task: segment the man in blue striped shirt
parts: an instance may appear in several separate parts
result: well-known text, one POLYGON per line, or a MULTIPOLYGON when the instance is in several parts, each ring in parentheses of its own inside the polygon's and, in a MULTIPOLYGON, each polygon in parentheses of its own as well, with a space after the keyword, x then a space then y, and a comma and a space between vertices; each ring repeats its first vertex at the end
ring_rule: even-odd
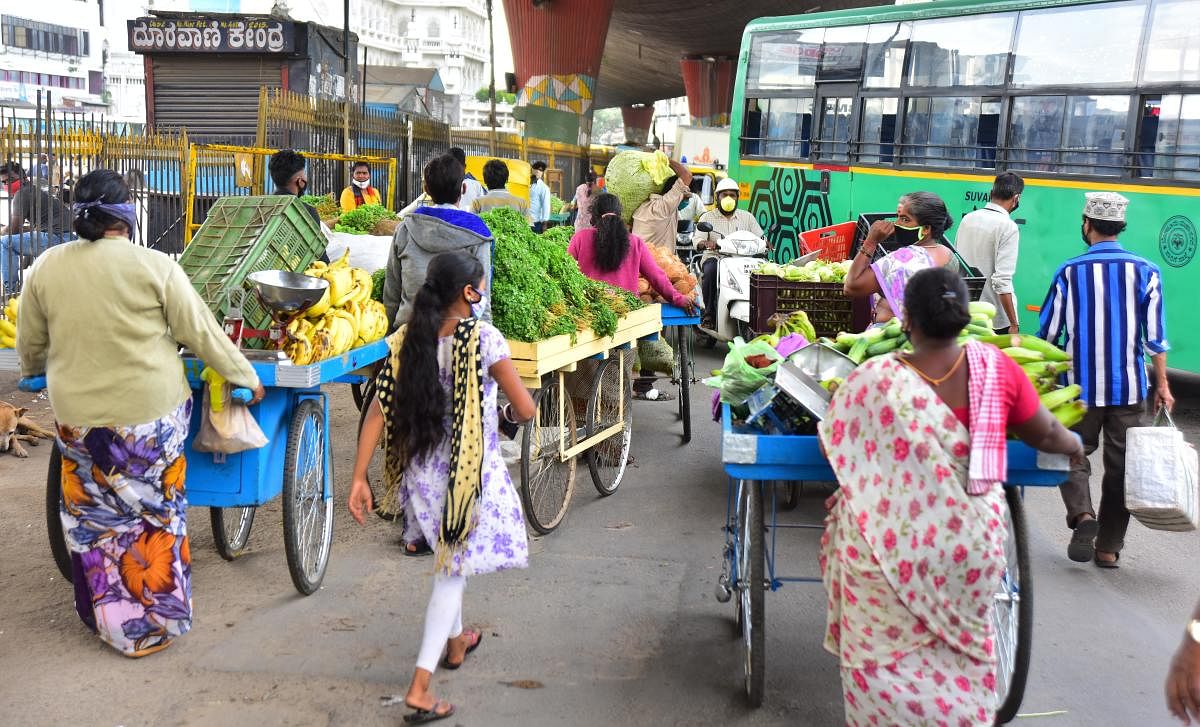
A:
POLYGON ((1160 271, 1153 263, 1122 248, 1116 237, 1125 229, 1126 197, 1110 192, 1087 193, 1081 233, 1089 251, 1066 262, 1057 273, 1041 310, 1039 337, 1057 344, 1065 334, 1065 347, 1074 360, 1069 380, 1082 386, 1082 398, 1089 408, 1084 420, 1075 428, 1089 456, 1097 449, 1101 431, 1104 435, 1104 472, 1099 517, 1093 507, 1089 483, 1091 470, 1088 460, 1073 464, 1068 482, 1060 488, 1067 511, 1067 523, 1074 531, 1067 553, 1072 560, 1084 562, 1094 559, 1097 567, 1116 568, 1130 516, 1124 505, 1126 429, 1139 425, 1148 388, 1144 355, 1151 356, 1156 382, 1153 407, 1174 407, 1166 376, 1166 353, 1169 348, 1165 333, 1160 271))

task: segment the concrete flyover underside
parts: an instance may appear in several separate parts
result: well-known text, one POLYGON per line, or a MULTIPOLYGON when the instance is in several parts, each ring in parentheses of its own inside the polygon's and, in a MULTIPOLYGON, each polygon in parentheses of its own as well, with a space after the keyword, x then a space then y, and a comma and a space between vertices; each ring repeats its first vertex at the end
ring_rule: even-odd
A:
POLYGON ((708 54, 735 56, 739 51, 745 24, 756 18, 887 4, 886 0, 804 0, 798 3, 779 0, 699 0, 692 2, 673 0, 615 0, 597 84, 595 107, 600 108, 652 102, 659 99, 683 96, 685 91, 679 63, 682 57, 708 54))

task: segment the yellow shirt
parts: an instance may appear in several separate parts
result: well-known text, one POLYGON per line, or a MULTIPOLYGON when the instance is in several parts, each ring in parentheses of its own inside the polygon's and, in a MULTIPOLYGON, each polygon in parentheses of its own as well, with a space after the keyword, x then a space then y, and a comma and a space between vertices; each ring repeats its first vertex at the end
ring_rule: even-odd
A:
MULTIPOLYGON (((355 190, 353 186, 348 186, 341 194, 339 206, 343 212, 354 210, 359 206, 356 200, 355 190)), ((362 190, 363 205, 372 204, 378 205, 381 204, 381 197, 378 191, 372 186, 362 190)))
POLYGON ((53 247, 39 257, 30 270, 20 300, 16 346, 24 376, 47 374, 50 399, 57 421, 74 426, 129 426, 151 422, 170 413, 192 395, 176 348, 182 343, 234 385, 252 388, 259 384, 252 367, 228 338, 179 265, 168 256, 130 243, 125 238, 105 238, 95 241, 77 240, 53 247))

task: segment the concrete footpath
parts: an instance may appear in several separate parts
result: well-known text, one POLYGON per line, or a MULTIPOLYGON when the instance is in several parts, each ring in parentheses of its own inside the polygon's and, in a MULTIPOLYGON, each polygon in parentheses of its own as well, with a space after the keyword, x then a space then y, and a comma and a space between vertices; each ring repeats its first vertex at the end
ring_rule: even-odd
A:
MULTIPOLYGON (((764 707, 752 712, 744 706, 732 604, 719 604, 712 595, 721 564, 727 486, 719 460, 719 428, 707 418, 707 390, 697 387, 696 439, 682 446, 673 402, 636 404, 632 467, 617 494, 601 500, 581 465, 571 512, 556 533, 532 540, 532 567, 524 571, 473 578, 467 588, 464 621, 485 628, 485 642, 460 671, 436 674, 435 693, 458 706, 456 716, 441 725, 835 725, 841 723, 841 696, 836 661, 822 650, 824 594, 820 585, 790 585, 766 596, 767 689, 764 707)), ((287 574, 278 501, 260 509, 247 555, 233 563, 222 561, 213 548, 207 508, 190 509, 195 619, 193 631, 162 653, 140 660, 125 659, 91 637, 72 610, 72 591, 53 567, 45 534, 44 483, 48 446, 33 449, 27 461, 0 454, 0 524, 6 537, 0 555, 0 721, 6 725, 316 725, 398 725, 406 709, 385 699, 403 696, 417 652, 433 562, 401 556, 398 527, 375 518, 360 528, 345 510, 357 418, 347 388, 332 387, 336 501, 335 543, 323 589, 308 598, 297 595, 287 574)), ((1023 712, 1047 715, 1018 721, 1033 725, 1167 725, 1161 680, 1190 608, 1200 596, 1200 535, 1152 532, 1133 523, 1120 571, 1068 562, 1061 501, 1054 490, 1030 490, 1027 495, 1035 575, 1036 623, 1032 673, 1023 712)), ((780 573, 817 575, 817 531, 780 533, 780 573)), ((819 521, 825 488, 813 485, 798 510, 780 516, 790 521, 819 521)), ((1200 442, 1200 397, 1181 399, 1177 420, 1200 442)), ((25 403, 32 398, 14 392, 16 380, 2 379, 0 398, 25 403)), ((43 400, 28 404, 42 423, 52 419, 43 400)), ((720 365, 714 354, 700 351, 699 371, 720 365)))

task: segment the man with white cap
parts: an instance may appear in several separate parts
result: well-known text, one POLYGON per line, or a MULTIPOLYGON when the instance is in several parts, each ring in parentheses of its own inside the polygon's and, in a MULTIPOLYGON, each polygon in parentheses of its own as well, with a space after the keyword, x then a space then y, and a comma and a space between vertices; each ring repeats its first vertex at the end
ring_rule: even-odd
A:
POLYGON ((1099 517, 1093 507, 1089 484, 1091 468, 1087 460, 1073 464, 1069 479, 1060 489, 1067 511, 1067 523, 1074 531, 1067 555, 1078 563, 1094 560, 1097 566, 1116 569, 1130 515, 1124 504, 1124 476, 1126 429, 1139 425, 1147 392, 1145 356, 1151 356, 1155 376, 1154 409, 1174 407, 1166 373, 1168 344, 1164 327, 1164 305, 1159 267, 1123 248, 1116 238, 1126 227, 1127 198, 1112 192, 1086 193, 1081 235, 1089 251, 1066 262, 1058 271, 1041 310, 1039 337, 1055 343, 1065 335, 1065 348, 1072 356, 1071 382, 1079 384, 1089 412, 1076 428, 1089 455, 1097 449, 1101 432, 1104 436, 1104 471, 1099 517))
POLYGON ((747 211, 737 208, 740 193, 737 181, 727 177, 718 183, 715 192, 715 208, 702 215, 699 222, 708 222, 713 228, 712 232, 695 231, 692 239, 696 250, 703 250, 701 290, 705 309, 704 316, 706 327, 712 328, 715 322, 718 287, 717 275, 718 259, 717 251, 719 238, 740 231, 749 231, 757 237, 763 236, 763 230, 755 217, 747 211))

